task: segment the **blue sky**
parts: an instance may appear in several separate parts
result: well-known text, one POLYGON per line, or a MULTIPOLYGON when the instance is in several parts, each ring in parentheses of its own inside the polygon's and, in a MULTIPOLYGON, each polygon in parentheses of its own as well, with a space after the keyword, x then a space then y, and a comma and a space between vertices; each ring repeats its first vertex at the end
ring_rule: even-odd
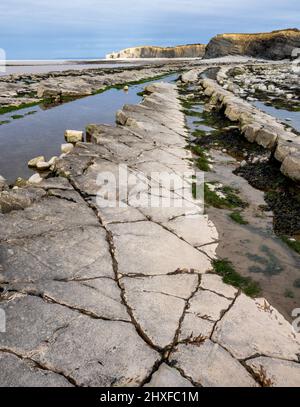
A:
POLYGON ((299 27, 300 15, 300 0, 295 0, 0 0, 0 48, 5 49, 8 59, 100 58, 111 51, 137 45, 152 44, 164 46, 198 42, 205 43, 214 35, 225 32, 258 32, 290 27, 299 27))

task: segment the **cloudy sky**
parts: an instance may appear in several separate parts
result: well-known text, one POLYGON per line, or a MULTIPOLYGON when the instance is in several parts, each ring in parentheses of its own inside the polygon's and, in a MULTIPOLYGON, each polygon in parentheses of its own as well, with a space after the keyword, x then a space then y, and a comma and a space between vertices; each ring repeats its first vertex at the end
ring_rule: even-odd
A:
POLYGON ((7 59, 99 58, 111 51, 131 46, 147 44, 165 45, 173 45, 198 42, 205 43, 214 35, 225 32, 258 32, 290 27, 299 27, 300 15, 300 0, 295 0, 0 0, 0 48, 6 49, 7 59))

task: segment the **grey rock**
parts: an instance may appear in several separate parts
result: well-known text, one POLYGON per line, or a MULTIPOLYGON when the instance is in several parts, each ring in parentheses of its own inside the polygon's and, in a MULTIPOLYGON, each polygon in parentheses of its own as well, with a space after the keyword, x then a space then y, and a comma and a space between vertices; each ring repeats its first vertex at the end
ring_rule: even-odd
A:
POLYGON ((72 384, 65 378, 61 375, 50 371, 44 370, 36 366, 36 364, 28 360, 23 360, 12 354, 0 352, 0 387, 38 387, 42 388, 47 387, 72 387, 72 384))
POLYGON ((284 360, 276 359, 265 357, 258 357, 250 360, 246 362, 249 367, 253 373, 261 383, 262 385, 272 387, 299 387, 300 381, 300 367, 299 363, 284 360))
POLYGON ((112 225, 108 225, 114 237, 114 242, 116 249, 116 255, 119 266, 119 272, 122 274, 131 274, 154 275, 171 273, 181 269, 194 270, 199 273, 204 273, 211 268, 210 263, 207 257, 160 226, 151 222, 139 222, 137 223, 129 223, 112 225), (134 255, 139 252, 139 256, 134 255))
POLYGON ((206 339, 203 343, 182 345, 177 346, 176 351, 171 354, 171 360, 177 368, 183 371, 185 377, 189 378, 196 384, 206 387, 255 387, 256 383, 244 367, 225 350, 217 344, 206 339))
POLYGON ((295 334, 290 324, 272 307, 263 299, 253 300, 241 293, 234 304, 217 325, 213 335, 213 340, 219 343, 238 359, 244 359, 259 354, 271 357, 298 361, 298 357, 300 346, 299 335, 295 334))
POLYGON ((138 335, 130 323, 96 320, 82 316, 70 324, 68 329, 60 333, 55 342, 51 343, 45 352, 35 356, 36 361, 48 367, 54 367, 68 376, 72 377, 79 386, 106 387, 134 387, 139 386, 150 374, 154 365, 159 360, 160 355, 149 347, 138 335))
POLYGON ((170 367, 164 363, 160 367, 152 376, 151 381, 143 387, 161 387, 165 388, 170 387, 176 388, 181 387, 194 387, 190 381, 186 379, 175 369, 170 367))

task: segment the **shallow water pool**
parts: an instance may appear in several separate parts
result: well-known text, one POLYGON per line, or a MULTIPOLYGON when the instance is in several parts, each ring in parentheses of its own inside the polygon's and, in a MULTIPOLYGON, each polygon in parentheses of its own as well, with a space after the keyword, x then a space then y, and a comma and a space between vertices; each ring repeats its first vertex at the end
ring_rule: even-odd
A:
MULTIPOLYGON (((64 142, 64 133, 66 129, 80 130, 84 130, 87 125, 93 123, 114 124, 116 111, 121 108, 125 104, 137 104, 142 98, 137 94, 142 91, 147 84, 144 83, 139 85, 130 86, 128 92, 124 92, 123 90, 111 89, 99 94, 83 98, 45 110, 42 106, 36 106, 20 110, 3 115, 0 115, 0 122, 10 122, 0 125, 0 175, 4 176, 9 182, 13 182, 18 177, 28 178, 33 172, 27 166, 27 162, 32 158, 41 155, 45 156, 46 160, 50 159, 53 156, 60 154, 60 146, 64 142)), ((167 82, 171 82, 177 79, 178 75, 175 74, 166 76, 163 80, 167 82)), ((148 83, 157 82, 157 81, 148 81, 148 83)))

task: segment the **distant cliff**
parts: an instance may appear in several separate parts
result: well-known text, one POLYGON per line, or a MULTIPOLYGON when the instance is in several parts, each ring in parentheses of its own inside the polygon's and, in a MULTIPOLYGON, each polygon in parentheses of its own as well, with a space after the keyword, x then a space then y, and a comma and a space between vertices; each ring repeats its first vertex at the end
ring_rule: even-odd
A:
POLYGON ((190 45, 186 45, 170 47, 144 46, 129 48, 116 52, 111 53, 106 56, 107 59, 112 59, 143 58, 188 58, 203 57, 205 50, 206 45, 202 44, 194 44, 190 45))
POLYGON ((221 34, 212 38, 206 47, 205 58, 209 58, 220 57, 230 55, 244 55, 269 59, 278 60, 291 57, 292 51, 295 48, 300 48, 300 31, 297 29, 288 29, 284 30, 279 30, 268 33, 248 34, 221 34))

